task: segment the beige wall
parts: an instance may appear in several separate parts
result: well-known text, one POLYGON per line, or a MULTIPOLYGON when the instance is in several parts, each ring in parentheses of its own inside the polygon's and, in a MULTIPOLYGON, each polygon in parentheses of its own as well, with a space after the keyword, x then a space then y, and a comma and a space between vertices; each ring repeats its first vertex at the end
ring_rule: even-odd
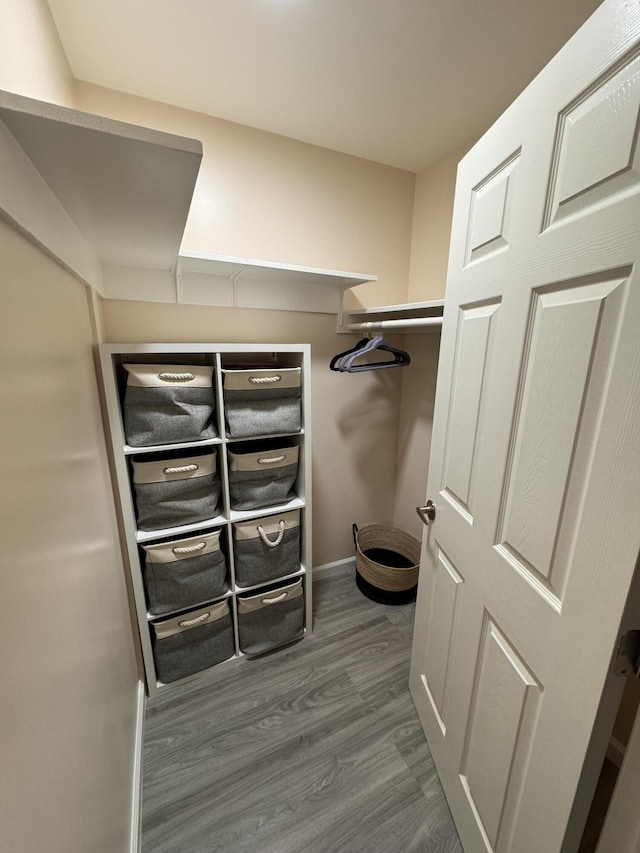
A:
POLYGON ((0 4, 0 88, 38 99, 70 106, 74 105, 74 88, 72 76, 47 4, 45 0, 3 0, 0 4))
MULTIPOLYGON (((403 374, 396 472, 396 492, 394 508, 394 522, 420 538, 422 523, 415 512, 415 507, 425 502, 440 338, 439 334, 408 334, 405 338, 405 346, 412 354, 412 364, 403 374)), ((410 272, 407 302, 416 302, 444 299, 457 167, 459 162, 473 144, 470 140, 417 175, 413 216, 410 272)))
MULTIPOLYGON (((94 338, 86 289, 5 223, 0 220, 0 269, 3 286, 0 319, 0 370, 3 395, 0 425, 2 547, 0 551, 0 643, 4 689, 0 712, 1 761, 0 766, 0 847, 15 853, 45 850, 55 853, 121 853, 129 850, 138 677, 91 351, 94 338)), ((4 0, 0 6, 0 88, 67 106, 74 106, 74 84, 45 0, 4 0)))
POLYGON ((393 508, 401 371, 378 371, 356 374, 341 374, 328 370, 332 356, 351 347, 358 337, 335 334, 336 317, 332 315, 191 306, 106 300, 103 304, 105 339, 109 342, 191 342, 285 343, 310 342, 312 347, 313 547, 313 565, 318 566, 354 555, 350 525, 391 520, 393 508))
MULTIPOLYGON (((408 173, 199 114, 81 83, 77 85, 78 106, 93 112, 194 137, 204 142, 203 161, 183 243, 185 249, 378 274, 379 281, 354 292, 360 304, 373 305, 443 298, 457 163, 470 146, 464 145, 418 175, 414 199, 414 176, 408 173)), ((424 500, 429 451, 439 336, 407 335, 405 344, 414 358, 409 370, 344 376, 328 372, 330 356, 351 346, 349 337, 336 335, 334 316, 247 311, 107 301, 103 304, 108 341, 311 341, 313 352, 314 450, 314 564, 319 565, 351 555, 350 522, 393 521, 418 535, 420 531, 415 506, 424 500)))
POLYGON ((183 249, 301 265, 373 274, 380 280, 360 287, 356 293, 361 304, 372 305, 405 301, 407 291, 413 206, 414 174, 208 116, 78 82, 76 89, 79 109, 199 139, 205 151, 183 242, 183 249))
POLYGON ((440 338, 440 334, 406 334, 403 345, 410 353, 413 363, 402 371, 402 381, 396 466, 396 481, 393 523, 420 539, 423 526, 414 508, 424 504, 426 492, 440 338))
MULTIPOLYGON (((183 243, 183 249, 320 267, 377 274, 379 281, 357 289, 356 301, 368 305, 404 302, 407 294, 413 208, 414 174, 195 113, 81 83, 77 85, 78 106, 88 111, 201 139, 205 151, 183 243)), ((401 378, 396 371, 345 376, 329 372, 330 357, 352 345, 356 337, 335 335, 336 316, 109 301, 104 302, 105 334, 108 341, 311 342, 313 354, 314 492, 314 565, 324 564, 352 555, 351 523, 392 520, 401 378)))
POLYGON ((457 167, 459 162, 471 147, 475 140, 470 140, 421 172, 416 177, 415 197, 412 224, 411 259, 407 302, 413 302, 444 299, 457 167))
POLYGON ((3 291, 0 319, 0 382, 3 390, 0 443, 2 543, 0 550, 0 625, 3 689, 0 717, 2 756, 0 764, 0 847, 12 853, 88 853, 122 853, 129 849, 135 722, 138 677, 91 350, 93 342, 86 289, 5 223, 0 220, 0 251, 3 291))

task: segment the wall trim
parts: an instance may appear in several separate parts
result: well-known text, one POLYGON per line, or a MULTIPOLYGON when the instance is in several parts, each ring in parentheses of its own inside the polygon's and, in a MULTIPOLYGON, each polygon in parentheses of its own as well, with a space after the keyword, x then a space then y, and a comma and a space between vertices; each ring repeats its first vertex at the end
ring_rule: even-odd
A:
POLYGON ((140 853, 142 846, 142 799, 144 727, 146 704, 146 695, 143 681, 138 681, 138 687, 134 754, 132 790, 131 825, 130 853, 140 853))
POLYGON ((355 568, 355 557, 342 558, 344 559, 313 567, 313 573, 314 577, 318 574, 329 574, 344 573, 352 568, 355 568))

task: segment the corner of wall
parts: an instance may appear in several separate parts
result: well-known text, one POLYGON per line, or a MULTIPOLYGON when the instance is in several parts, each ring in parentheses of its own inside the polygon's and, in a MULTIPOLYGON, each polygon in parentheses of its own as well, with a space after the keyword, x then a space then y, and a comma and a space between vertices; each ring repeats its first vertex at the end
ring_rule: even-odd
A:
POLYGON ((88 303, 88 308, 92 334, 95 344, 105 343, 105 339, 104 324, 102 306, 104 300, 96 291, 93 287, 87 287, 86 292, 88 303))
POLYGON ((409 275, 408 302, 444 299, 456 178, 458 164, 475 142, 475 138, 455 148, 416 175, 409 275))
POLYGON ((75 86, 72 73, 61 42, 49 7, 46 0, 4 0, 0 6, 0 88, 30 97, 66 106, 75 106, 75 86))

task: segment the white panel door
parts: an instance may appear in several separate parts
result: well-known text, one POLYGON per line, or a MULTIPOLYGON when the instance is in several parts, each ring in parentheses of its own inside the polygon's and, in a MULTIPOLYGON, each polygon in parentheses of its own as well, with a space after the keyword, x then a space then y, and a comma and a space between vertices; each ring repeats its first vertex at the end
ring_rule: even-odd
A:
POLYGON ((466 853, 569 853, 577 849, 582 795, 576 796, 610 663, 640 548, 640 151, 640 4, 624 0, 608 0, 463 160, 458 172, 428 490, 437 507, 435 520, 425 531, 410 685, 466 853))

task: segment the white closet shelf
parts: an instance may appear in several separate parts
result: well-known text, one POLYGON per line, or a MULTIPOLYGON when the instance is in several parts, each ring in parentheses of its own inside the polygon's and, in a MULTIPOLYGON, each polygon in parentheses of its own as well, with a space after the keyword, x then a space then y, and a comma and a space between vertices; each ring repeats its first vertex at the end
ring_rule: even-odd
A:
POLYGON ((295 497, 286 503, 250 511, 230 510, 230 518, 231 522, 237 522, 247 520, 254 518, 265 517, 305 507, 305 501, 299 497, 295 497))
POLYGON ((223 440, 219 437, 214 438, 188 442, 183 442, 171 444, 136 447, 124 444, 123 450, 125 455, 142 455, 162 452, 186 450, 193 448, 198 448, 223 444, 223 440))
MULTIPOLYGON (((0 129, 4 146, 0 169, 3 177, 0 206, 32 239, 44 245, 63 263, 87 281, 83 271, 74 260, 83 250, 92 253, 98 269, 105 264, 171 269, 179 250, 202 157, 202 146, 199 141, 113 120, 0 90, 0 129), (35 205, 36 195, 46 202, 50 217, 30 218, 27 202, 35 205), (24 192, 32 196, 25 203, 24 192), (22 187, 23 199, 17 193, 22 187)), ((101 291, 102 283, 94 278, 89 284, 101 291)))
POLYGON ((344 290, 377 280, 377 275, 180 250, 202 156, 202 144, 197 140, 122 122, 0 90, 0 212, 80 279, 110 299, 341 314, 344 290))
POLYGON ((382 333, 386 331, 409 332, 432 332, 439 333, 441 329, 444 305, 444 300, 434 300, 429 301, 356 309, 344 309, 338 319, 338 333, 370 332, 374 334, 377 330, 382 333))
POLYGON ((221 255, 182 251, 178 257, 178 266, 180 271, 224 276, 240 281, 257 279, 263 281, 274 280, 301 285, 317 285, 344 288, 349 288, 371 281, 377 280, 377 276, 373 275, 281 263, 221 255))
MULTIPOLYGON (((235 590, 235 594, 240 594, 249 593, 258 589, 262 589, 270 584, 261 583, 246 587, 240 587, 236 585, 235 590)), ((306 574, 306 570, 304 566, 301 566, 297 571, 277 578, 277 582, 298 578, 306 574)))
POLYGON ((304 266, 247 258, 182 250, 170 270, 133 268, 111 265, 104 268, 105 294, 107 298, 248 309, 297 311, 338 314, 342 306, 344 290, 378 279, 376 275, 304 266))
POLYGON ((145 128, 0 90, 0 212, 80 279, 107 298, 157 302, 340 314, 345 289, 376 280, 376 275, 180 250, 202 156, 202 144, 197 140, 145 128))
POLYGON ((195 533, 213 527, 223 527, 227 522, 227 518, 223 515, 218 515, 210 519, 200 522, 169 528, 163 528, 150 531, 136 530, 136 541, 141 544, 160 539, 183 536, 193 532, 195 533))
MULTIPOLYGON (((196 603, 188 609, 198 609, 204 607, 208 604, 215 603, 231 598, 234 594, 232 590, 228 589, 227 591, 213 600, 209 599, 196 603)), ((158 622, 172 617, 183 611, 179 610, 160 614, 153 614, 147 611, 147 622, 158 622)))
MULTIPOLYGON (((340 312, 344 290, 378 279, 375 275, 273 262, 249 258, 181 251, 176 261, 173 281, 157 279, 161 300, 183 304, 200 304, 212 306, 331 313, 340 312)), ((128 276, 120 282, 111 276, 107 284, 107 295, 117 298, 143 298, 148 283, 141 279, 139 283, 128 276)))
POLYGON ((208 447, 225 444, 247 443, 254 441, 263 441, 266 439, 275 438, 279 439, 300 436, 304 436, 304 429, 299 431, 288 433, 274 433, 257 436, 250 436, 240 439, 231 437, 227 435, 223 437, 216 437, 209 439, 161 445, 152 445, 140 447, 136 447, 125 444, 123 447, 123 451, 126 456, 142 455, 187 450, 194 448, 208 447))

